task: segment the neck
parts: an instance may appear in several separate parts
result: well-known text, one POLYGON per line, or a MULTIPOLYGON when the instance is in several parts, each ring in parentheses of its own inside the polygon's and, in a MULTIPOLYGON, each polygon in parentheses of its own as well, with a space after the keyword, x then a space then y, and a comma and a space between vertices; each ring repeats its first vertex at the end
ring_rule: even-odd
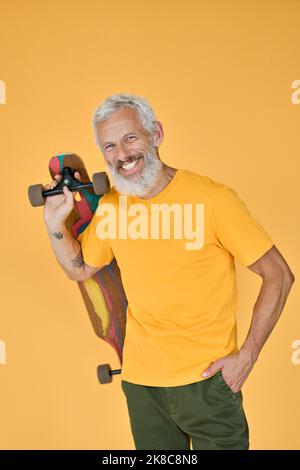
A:
POLYGON ((154 187, 146 193, 142 199, 149 199, 155 196, 163 190, 169 183, 173 178, 175 174, 177 169, 169 166, 165 164, 163 164, 158 178, 156 183, 154 187))

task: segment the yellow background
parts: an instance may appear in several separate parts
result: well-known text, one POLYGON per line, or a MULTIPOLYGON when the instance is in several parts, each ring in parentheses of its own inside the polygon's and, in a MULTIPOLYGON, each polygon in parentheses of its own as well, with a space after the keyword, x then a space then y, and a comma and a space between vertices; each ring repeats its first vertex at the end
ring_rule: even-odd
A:
MULTIPOLYGON (((299 269, 299 136, 300 106, 292 103, 292 82, 300 78, 299 48, 300 34, 300 2, 296 0, 281 1, 165 0, 137 1, 69 0, 0 0, 0 80, 5 81, 7 89, 6 104, 0 106, 1 204, 1 297, 0 340, 6 341, 7 365, 0 365, 0 448, 6 449, 134 449, 125 400, 118 375, 110 385, 97 384, 96 365, 108 362, 115 368, 119 366, 114 351, 95 336, 76 283, 69 280, 56 262, 51 250, 43 223, 41 208, 32 209, 27 199, 27 185, 49 182, 47 167, 50 155, 72 150, 84 158, 90 173, 104 170, 103 158, 94 143, 91 119, 94 109, 105 97, 118 92, 128 92, 144 96, 149 100, 165 129, 165 139, 160 150, 160 157, 171 166, 190 169, 232 186, 272 237, 296 276, 296 281, 281 318, 244 387, 244 401, 250 427, 252 449, 300 449, 300 413, 299 400, 300 366, 292 363, 292 342, 300 338, 298 273, 299 269)), ((261 283, 259 276, 237 264, 239 296, 238 320, 240 345, 245 337, 261 283)))

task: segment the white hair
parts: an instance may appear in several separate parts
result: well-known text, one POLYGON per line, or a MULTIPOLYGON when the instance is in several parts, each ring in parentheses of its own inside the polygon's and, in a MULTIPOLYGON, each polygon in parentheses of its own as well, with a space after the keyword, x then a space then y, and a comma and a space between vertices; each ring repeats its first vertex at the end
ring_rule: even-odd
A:
POLYGON ((144 97, 122 93, 112 95, 105 99, 102 103, 96 110, 93 116, 93 120, 92 121, 94 129, 95 139, 97 144, 103 152, 102 146, 99 141, 98 136, 96 125, 98 123, 106 120, 115 112, 124 107, 130 107, 134 109, 138 112, 142 124, 145 130, 152 134, 155 128, 156 117, 154 112, 147 100, 144 97))

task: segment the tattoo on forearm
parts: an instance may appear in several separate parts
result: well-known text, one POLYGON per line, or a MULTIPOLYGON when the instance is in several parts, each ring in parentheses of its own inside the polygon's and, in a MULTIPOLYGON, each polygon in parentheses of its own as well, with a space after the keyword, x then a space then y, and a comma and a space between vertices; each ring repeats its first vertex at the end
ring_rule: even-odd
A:
POLYGON ((55 232, 52 234, 54 238, 58 239, 58 240, 63 238, 63 233, 59 232, 55 232))
POLYGON ((83 259, 82 255, 81 250, 75 258, 71 260, 72 266, 76 268, 76 267, 78 268, 82 267, 84 263, 83 260, 83 259))

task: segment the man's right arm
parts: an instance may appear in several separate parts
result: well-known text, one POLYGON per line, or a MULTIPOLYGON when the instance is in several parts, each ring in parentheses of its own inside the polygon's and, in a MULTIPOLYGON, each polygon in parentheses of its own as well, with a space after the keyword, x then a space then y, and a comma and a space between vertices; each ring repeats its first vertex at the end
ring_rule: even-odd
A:
POLYGON ((78 281, 84 280, 93 276, 102 267, 92 267, 86 264, 84 261, 80 244, 73 236, 64 224, 63 225, 52 227, 54 228, 48 227, 48 233, 54 254, 59 264, 70 279, 78 281))
MULTIPOLYGON (((91 277, 104 266, 95 267, 91 267, 84 262, 80 243, 75 239, 66 226, 66 221, 74 207, 74 202, 75 194, 64 187, 64 194, 60 195, 52 196, 46 198, 44 209, 44 220, 54 254, 58 262, 69 278, 73 280, 80 281, 91 277)), ((54 188, 61 179, 61 175, 57 175, 50 185, 46 185, 45 189, 54 188)), ((80 180, 80 174, 75 171, 75 177, 80 180)))

